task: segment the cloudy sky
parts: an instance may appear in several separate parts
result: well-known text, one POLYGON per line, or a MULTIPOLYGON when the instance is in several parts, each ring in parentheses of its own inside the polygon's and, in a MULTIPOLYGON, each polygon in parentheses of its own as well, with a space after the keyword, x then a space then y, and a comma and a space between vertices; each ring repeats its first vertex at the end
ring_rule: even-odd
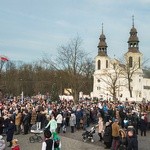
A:
POLYGON ((138 32, 140 50, 144 55, 144 59, 150 58, 150 0, 0 0, 0 55, 5 55, 11 60, 22 60, 26 62, 30 62, 41 58, 45 54, 51 57, 55 57, 57 54, 57 48, 61 45, 66 45, 69 40, 74 38, 80 36, 83 41, 82 46, 84 50, 90 54, 93 59, 98 53, 97 46, 99 41, 99 37, 101 33, 102 23, 104 23, 104 33, 107 39, 106 39, 108 47, 108 54, 113 57, 121 58, 126 51, 127 53, 128 47, 127 43, 129 36, 129 32, 132 26, 132 16, 133 14, 135 19, 134 23, 136 28, 138 32))

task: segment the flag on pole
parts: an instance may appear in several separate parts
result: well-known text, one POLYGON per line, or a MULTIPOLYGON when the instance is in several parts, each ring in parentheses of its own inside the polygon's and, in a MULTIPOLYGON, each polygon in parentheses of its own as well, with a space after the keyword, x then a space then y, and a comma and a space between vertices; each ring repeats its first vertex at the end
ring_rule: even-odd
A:
POLYGON ((8 58, 5 56, 0 56, 0 60, 3 61, 8 61, 8 58))

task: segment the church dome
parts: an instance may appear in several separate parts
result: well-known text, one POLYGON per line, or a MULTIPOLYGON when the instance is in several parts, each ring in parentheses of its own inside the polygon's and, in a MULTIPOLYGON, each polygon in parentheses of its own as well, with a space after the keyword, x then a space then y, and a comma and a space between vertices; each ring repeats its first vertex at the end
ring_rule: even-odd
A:
POLYGON ((130 31, 130 33, 137 33, 137 31, 135 27, 132 27, 130 31))

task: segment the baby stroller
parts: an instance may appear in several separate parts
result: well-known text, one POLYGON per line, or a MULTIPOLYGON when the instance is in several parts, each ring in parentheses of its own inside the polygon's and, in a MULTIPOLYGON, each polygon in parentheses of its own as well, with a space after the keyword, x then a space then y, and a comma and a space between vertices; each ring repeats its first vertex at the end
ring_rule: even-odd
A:
POLYGON ((37 125, 38 124, 36 124, 32 126, 30 132, 34 134, 33 135, 29 137, 30 144, 31 143, 38 142, 42 142, 43 140, 41 136, 39 135, 43 133, 43 130, 39 129, 37 125))
POLYGON ((88 131, 87 129, 82 135, 83 141, 86 142, 87 140, 91 140, 89 141, 94 142, 93 136, 95 132, 96 128, 94 127, 93 127, 88 131))

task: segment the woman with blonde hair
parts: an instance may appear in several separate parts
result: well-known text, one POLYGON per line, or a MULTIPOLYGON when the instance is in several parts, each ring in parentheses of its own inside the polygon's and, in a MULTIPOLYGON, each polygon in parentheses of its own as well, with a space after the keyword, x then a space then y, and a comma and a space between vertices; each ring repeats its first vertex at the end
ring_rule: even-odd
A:
POLYGON ((19 147, 18 140, 17 139, 13 139, 12 141, 12 145, 11 150, 20 150, 20 145, 19 147))
POLYGON ((101 139, 98 141, 102 141, 103 140, 102 133, 104 129, 104 123, 102 118, 100 114, 99 116, 98 123, 98 134, 100 138, 101 139))

